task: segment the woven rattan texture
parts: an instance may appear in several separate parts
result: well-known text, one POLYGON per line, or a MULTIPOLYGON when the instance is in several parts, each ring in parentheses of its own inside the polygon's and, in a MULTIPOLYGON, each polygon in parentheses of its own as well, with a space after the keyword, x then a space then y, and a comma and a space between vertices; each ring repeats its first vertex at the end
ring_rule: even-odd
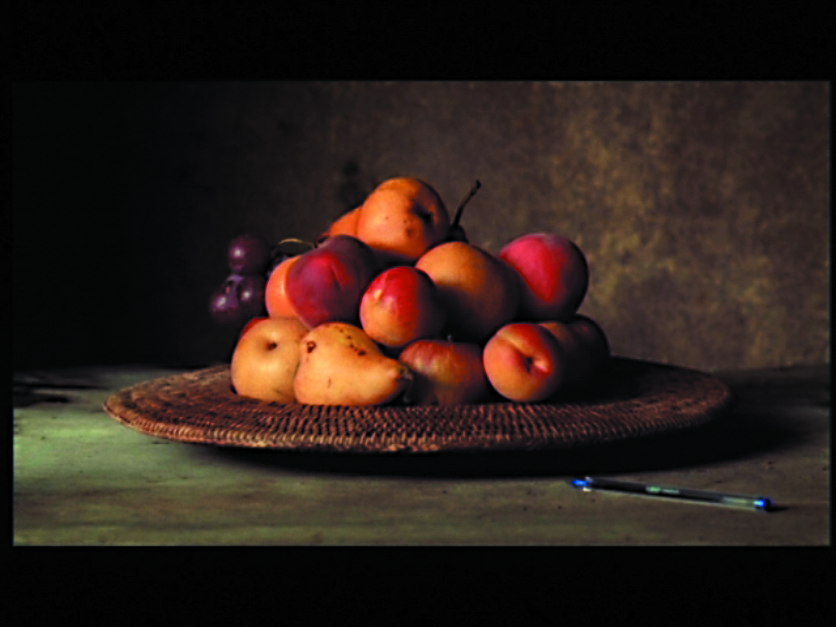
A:
POLYGON ((493 403, 453 406, 413 406, 349 407, 268 403, 237 396, 231 386, 228 367, 219 366, 141 383, 112 394, 103 405, 107 413, 124 424, 145 434, 174 440, 228 446, 369 453, 374 452, 426 452, 456 450, 523 449, 578 446, 652 435, 698 426, 723 415, 734 399, 726 385, 712 375, 692 370, 615 357, 598 387, 560 404, 493 403))

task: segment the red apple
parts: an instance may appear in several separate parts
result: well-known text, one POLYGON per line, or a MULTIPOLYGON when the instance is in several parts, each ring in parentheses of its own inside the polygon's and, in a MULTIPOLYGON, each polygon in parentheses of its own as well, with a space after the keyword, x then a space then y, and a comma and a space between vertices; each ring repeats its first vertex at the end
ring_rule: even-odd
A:
POLYGON ((487 376, 494 389, 507 399, 518 402, 534 402, 543 400, 555 394, 560 388, 566 376, 565 355, 556 338, 543 327, 535 323, 515 322, 503 326, 488 341, 483 351, 483 365, 487 376))
POLYGON ((396 266, 381 273, 372 281, 361 299, 359 313, 362 327, 373 340, 390 348, 399 349, 418 339, 439 336, 445 324, 446 317, 436 286, 426 273, 411 266, 396 266))
POLYGON ((489 396, 490 388, 482 363, 482 350, 477 344, 431 339, 421 339, 410 344, 400 353, 399 361, 409 366, 413 374, 412 384, 405 396, 405 401, 418 405, 451 405, 482 402, 489 396))
POLYGON ((576 312, 587 292, 589 281, 588 263, 581 249, 567 238, 548 233, 534 233, 522 236, 512 241, 500 250, 499 256, 515 269, 522 278, 523 287, 517 319, 531 321, 566 320, 576 312))
POLYGON ((355 324, 359 323, 359 306, 361 298, 369 284, 378 273, 380 268, 376 258, 369 246, 352 236, 341 234, 328 238, 318 247, 304 253, 288 268, 285 288, 289 303, 301 321, 310 329, 328 321, 339 321, 355 324))
POLYGON ((257 319, 245 328, 239 339, 233 354, 230 366, 230 375, 233 387, 239 395, 261 400, 288 403, 294 403, 293 382, 299 360, 299 343, 308 330, 297 318, 291 317, 257 319))

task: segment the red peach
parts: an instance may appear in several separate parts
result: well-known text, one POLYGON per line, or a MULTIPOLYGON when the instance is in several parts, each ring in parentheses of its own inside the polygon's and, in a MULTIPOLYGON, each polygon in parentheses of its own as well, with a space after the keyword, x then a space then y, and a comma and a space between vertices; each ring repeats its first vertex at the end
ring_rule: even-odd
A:
POLYGON ((363 294, 380 269, 377 259, 369 246, 352 236, 340 234, 328 238, 316 248, 304 253, 288 268, 285 288, 289 303, 299 319, 310 329, 326 322, 339 321, 353 324, 359 322, 359 305, 363 294))
POLYGON ((450 405, 474 403, 486 400, 490 391, 490 387, 482 363, 482 351, 478 344, 432 339, 423 339, 409 344, 400 354, 399 361, 407 365, 413 373, 413 382, 405 396, 405 401, 420 405, 450 405))
POLYGON ((373 340, 390 348, 399 349, 418 339, 439 336, 447 319, 436 286, 426 273, 411 266, 396 266, 382 272, 372 281, 361 299, 359 313, 362 328, 373 340))
POLYGON ((567 238, 548 233, 534 233, 522 236, 512 241, 500 250, 499 256, 515 269, 523 279, 523 284, 518 319, 536 321, 565 320, 576 312, 587 292, 589 281, 588 263, 581 249, 567 238))

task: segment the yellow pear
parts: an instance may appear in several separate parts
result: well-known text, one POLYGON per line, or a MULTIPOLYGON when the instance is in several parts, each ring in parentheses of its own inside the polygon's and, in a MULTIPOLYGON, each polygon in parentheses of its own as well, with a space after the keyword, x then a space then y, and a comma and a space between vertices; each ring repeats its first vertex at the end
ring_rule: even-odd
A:
POLYGON ((231 359, 230 370, 231 381, 235 390, 239 395, 261 400, 285 403, 294 403, 293 381, 298 363, 298 343, 307 332, 307 328, 296 317, 277 317, 273 318, 258 318, 250 322, 242 332, 231 359))
POLYGON ((294 395, 299 403, 315 405, 378 405, 392 401, 407 388, 412 379, 412 373, 407 366, 384 355, 372 339, 360 327, 342 322, 325 322, 311 329, 299 342, 299 364, 293 383, 294 395))

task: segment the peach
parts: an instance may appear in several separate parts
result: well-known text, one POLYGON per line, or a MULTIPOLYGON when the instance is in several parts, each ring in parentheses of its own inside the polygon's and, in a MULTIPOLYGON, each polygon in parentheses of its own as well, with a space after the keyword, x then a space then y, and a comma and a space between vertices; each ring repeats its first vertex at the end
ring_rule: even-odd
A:
POLYGON ((361 299, 359 313, 362 328, 373 340, 390 348, 398 349, 418 339, 439 336, 445 323, 446 318, 436 286, 426 273, 411 266, 397 266, 386 270, 373 279, 361 299))
POLYGON ((318 241, 322 242, 329 237, 341 234, 348 235, 356 237, 356 232, 357 222, 359 215, 360 205, 349 211, 338 218, 319 236, 318 241))
POLYGON ((265 304, 269 317, 280 317, 289 316, 296 317, 296 314, 287 296, 286 287, 286 281, 288 270, 300 257, 299 255, 286 258, 277 265, 271 273, 265 288, 265 304))
POLYGON ((487 399, 490 388, 482 363, 482 350, 477 344, 457 342, 435 339, 422 339, 409 344, 400 354, 398 360, 407 365, 413 373, 413 382, 405 396, 405 402, 420 405, 451 405, 482 402, 487 399))
POLYGON ((568 239, 557 235, 544 233, 532 233, 517 238, 501 249, 499 256, 511 265, 524 280, 518 317, 522 320, 538 321, 565 320, 576 312, 587 292, 589 281, 588 265, 585 256, 578 246, 568 239))
POLYGON ((487 377, 494 389, 507 399, 518 402, 537 402, 553 396, 560 388, 563 383, 566 373, 565 355, 556 338, 543 327, 535 323, 515 322, 503 326, 487 342, 483 351, 483 364, 487 377))
POLYGON ((415 264, 416 268, 426 272, 438 288, 447 317, 447 328, 456 340, 480 343, 491 335, 500 327, 513 319, 517 311, 521 289, 518 276, 503 260, 474 245, 459 240, 440 244, 423 254, 415 264))
POLYGON ((255 319, 244 329, 234 350, 230 366, 230 376, 233 387, 239 395, 260 400, 287 403, 295 402, 293 383, 299 360, 299 343, 308 330, 297 318, 293 317, 255 319))
POLYGON ((592 356, 592 370, 600 369, 611 355, 611 348, 606 334, 598 323, 590 317, 577 314, 569 320, 568 326, 586 346, 586 352, 592 356))
POLYGON ((375 250, 382 263, 387 266, 412 264, 425 252, 446 238, 450 224, 450 219, 445 204, 436 190, 427 183, 416 178, 398 177, 386 180, 374 189, 360 206, 356 227, 356 236, 375 250))
POLYGON ((587 342, 583 339, 571 328, 569 324, 557 321, 548 321, 539 323, 544 328, 554 335, 564 352, 566 360, 566 379, 563 387, 567 390, 579 387, 589 383, 594 364, 593 352, 587 342))
POLYGON ((329 238, 317 247, 300 255, 298 261, 292 264, 287 271, 285 291, 292 310, 309 329, 328 321, 359 322, 359 303, 367 287, 380 270, 376 257, 368 246, 356 238, 341 234, 329 238))

